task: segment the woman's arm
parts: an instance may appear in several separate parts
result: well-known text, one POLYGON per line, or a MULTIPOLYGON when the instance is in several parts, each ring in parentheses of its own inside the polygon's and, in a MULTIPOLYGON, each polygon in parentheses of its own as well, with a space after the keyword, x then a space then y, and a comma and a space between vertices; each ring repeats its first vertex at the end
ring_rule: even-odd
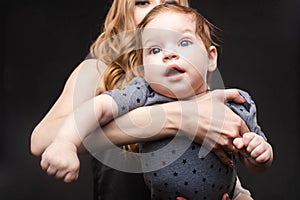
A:
MULTIPOLYGON (((50 110, 34 129, 31 136, 31 152, 37 156, 41 156, 44 151, 51 143, 57 135, 61 127, 67 118, 73 111, 77 106, 89 100, 95 96, 96 90, 100 80, 102 74, 106 67, 104 64, 94 59, 90 59, 82 62, 72 73, 68 79, 65 85, 62 93, 58 99, 50 110)), ((117 135, 116 143, 123 144, 127 144, 144 141, 139 138, 126 137, 122 137, 123 132, 116 127, 114 127, 114 122, 105 130, 116 130, 115 135, 117 135)), ((105 148, 105 145, 103 144, 101 139, 99 139, 97 144, 94 145, 101 148, 105 148)), ((162 131, 161 136, 162 138, 165 134, 165 137, 170 136, 167 132, 164 134, 162 131)), ((80 147, 79 152, 85 152, 84 146, 80 147)), ((131 128, 135 131, 135 125, 131 128)))
POLYGON ((78 179, 80 164, 77 153, 78 147, 82 144, 82 140, 88 136, 96 127, 100 125, 105 124, 113 119, 113 116, 118 114, 118 108, 112 97, 108 95, 104 94, 103 95, 99 95, 83 103, 76 107, 72 113, 66 117, 66 119, 59 130, 56 136, 53 140, 50 145, 46 148, 41 157, 41 165, 42 169, 48 173, 49 175, 53 175, 57 178, 61 178, 68 183, 78 179))
POLYGON ((86 142, 99 150, 106 148, 110 145, 105 138, 106 137, 113 143, 118 146, 133 143, 155 140, 176 135, 179 130, 185 133, 190 138, 201 144, 203 143, 215 152, 223 162, 229 164, 232 162, 228 157, 226 152, 232 152, 233 146, 232 142, 234 138, 238 137, 249 130, 243 120, 224 104, 224 100, 232 100, 241 103, 245 101, 239 94, 237 90, 231 89, 229 90, 220 90, 200 96, 192 100, 184 101, 178 101, 151 106, 141 107, 134 110, 114 120, 104 127, 99 129, 100 134, 94 133, 86 142))
POLYGON ((106 67, 100 63, 98 65, 98 61, 94 59, 90 59, 82 62, 72 73, 68 79, 62 93, 51 109, 41 121, 35 128, 32 133, 31 138, 31 151, 35 156, 40 156, 48 145, 52 142, 54 138, 57 134, 59 129, 62 125, 65 119, 74 109, 78 105, 90 99, 95 96, 95 91, 99 81, 101 73, 106 67))

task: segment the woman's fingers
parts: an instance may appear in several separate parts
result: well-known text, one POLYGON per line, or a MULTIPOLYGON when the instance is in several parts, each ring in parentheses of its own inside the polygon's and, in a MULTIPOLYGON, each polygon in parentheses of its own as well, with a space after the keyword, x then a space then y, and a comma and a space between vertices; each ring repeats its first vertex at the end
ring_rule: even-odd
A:
POLYGON ((77 180, 78 176, 78 172, 70 172, 68 173, 67 173, 64 179, 64 182, 69 183, 75 180, 77 180))
POLYGON ((187 200, 183 197, 177 197, 176 200, 187 200))
POLYGON ((215 149, 213 150, 216 155, 221 161, 222 162, 226 165, 230 167, 233 167, 233 162, 232 160, 226 152, 222 149, 215 149))
POLYGON ((53 167, 54 166, 49 166, 47 170, 46 169, 47 174, 52 176, 56 174, 57 172, 57 168, 53 167))
POLYGON ((55 178, 60 179, 64 178, 68 172, 69 171, 64 170, 60 170, 56 172, 58 173, 55 174, 55 178))
POLYGON ((229 196, 226 192, 222 197, 222 200, 229 200, 229 196))
POLYGON ((41 168, 45 171, 48 169, 49 165, 49 164, 46 160, 42 158, 40 162, 40 164, 41 168))
POLYGON ((47 174, 52 176, 56 174, 58 170, 57 169, 57 168, 52 165, 50 165, 50 164, 46 159, 42 159, 40 163, 41 168, 42 168, 47 174))
POLYGON ((74 163, 74 165, 66 165, 62 163, 55 163, 55 162, 51 164, 51 162, 47 162, 49 161, 45 158, 46 156, 42 157, 41 161, 40 163, 41 167, 48 175, 53 176, 58 179, 62 179, 65 181, 63 182, 69 183, 75 180, 77 180, 79 172, 79 163, 77 166, 77 163, 74 163))
POLYGON ((228 101, 233 101, 237 103, 244 103, 245 101, 244 97, 240 95, 239 91, 236 89, 225 89, 224 92, 224 97, 225 99, 223 100, 228 101))
POLYGON ((241 123, 239 131, 240 135, 241 136, 242 136, 246 133, 250 131, 248 127, 245 122, 241 119, 241 123))
POLYGON ((63 170, 59 170, 55 167, 52 166, 48 166, 45 170, 48 175, 54 176, 58 179, 62 179, 65 181, 63 182, 69 183, 75 180, 77 180, 79 172, 78 170, 72 171, 63 170))

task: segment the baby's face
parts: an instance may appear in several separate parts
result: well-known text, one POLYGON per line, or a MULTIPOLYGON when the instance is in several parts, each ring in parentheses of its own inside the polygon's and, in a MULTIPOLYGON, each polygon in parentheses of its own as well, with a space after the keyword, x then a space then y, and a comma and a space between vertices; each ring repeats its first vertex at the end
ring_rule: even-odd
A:
POLYGON ((147 24, 142 34, 143 53, 144 75, 146 80, 155 91, 172 98, 177 98, 181 99, 190 97, 196 94, 199 94, 207 90, 206 80, 208 65, 210 61, 210 57, 207 52, 205 47, 201 39, 196 33, 195 23, 192 16, 190 15, 169 12, 160 14, 154 18, 151 22, 147 24))

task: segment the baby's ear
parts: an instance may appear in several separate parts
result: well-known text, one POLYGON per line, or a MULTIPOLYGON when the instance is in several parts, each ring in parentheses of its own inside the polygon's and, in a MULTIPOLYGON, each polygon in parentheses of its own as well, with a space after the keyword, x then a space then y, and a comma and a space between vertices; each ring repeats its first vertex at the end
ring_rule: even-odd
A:
POLYGON ((217 67, 217 51, 216 47, 212 45, 212 46, 209 47, 208 52, 209 59, 208 68, 208 72, 213 72, 217 67))

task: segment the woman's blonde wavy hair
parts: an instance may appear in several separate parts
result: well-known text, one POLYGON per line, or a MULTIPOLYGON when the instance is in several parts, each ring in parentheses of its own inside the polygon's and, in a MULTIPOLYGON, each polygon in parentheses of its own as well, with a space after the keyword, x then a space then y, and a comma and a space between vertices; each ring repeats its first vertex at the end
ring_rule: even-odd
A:
MULTIPOLYGON (((135 76, 140 76, 140 72, 136 69, 138 64, 142 63, 142 57, 133 52, 136 50, 137 46, 136 33, 135 34, 136 27, 134 15, 135 4, 136 0, 114 0, 109 10, 104 23, 102 32, 91 46, 90 49, 91 56, 105 63, 107 67, 103 74, 100 85, 97 89, 96 94, 99 94, 105 91, 114 89, 115 88, 122 88, 135 76)), ((185 6, 189 7, 188 0, 179 0, 179 5, 185 6)), ((134 151, 136 145, 129 145, 127 149, 133 149, 134 151)))
MULTIPOLYGON (((136 49, 136 40, 134 30, 136 30, 136 26, 134 16, 135 0, 114 0, 110 8, 104 23, 103 31, 92 45, 91 44, 90 50, 92 57, 96 58, 102 61, 108 66, 103 75, 102 83, 104 88, 98 88, 97 93, 98 94, 104 91, 110 90, 118 87, 122 87, 130 81, 134 76, 139 74, 135 72, 134 67, 136 67, 135 63, 140 63, 139 59, 142 59, 130 53, 136 49)), ((189 6, 188 0, 179 0, 179 4, 185 6, 189 6)))

